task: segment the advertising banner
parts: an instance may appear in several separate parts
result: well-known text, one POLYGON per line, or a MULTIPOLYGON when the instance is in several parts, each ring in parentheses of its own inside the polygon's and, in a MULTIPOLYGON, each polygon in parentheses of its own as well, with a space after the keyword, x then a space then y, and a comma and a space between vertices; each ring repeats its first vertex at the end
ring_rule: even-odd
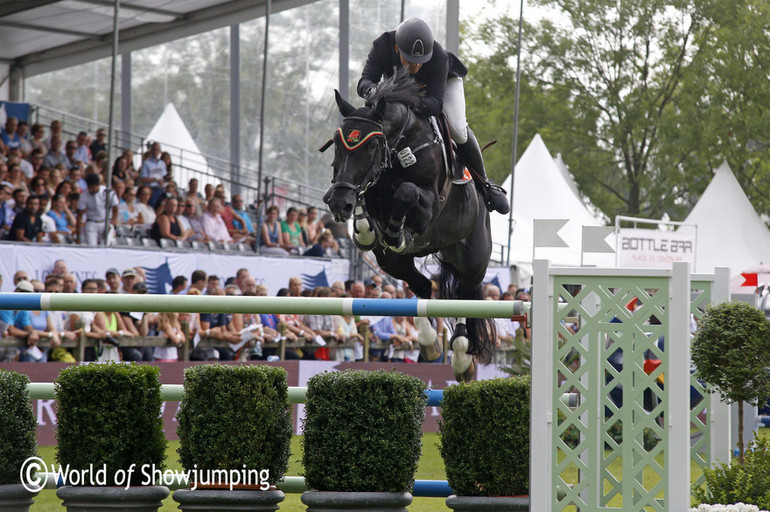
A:
POLYGON ((673 262, 688 262, 693 269, 695 265, 696 233, 694 229, 688 229, 683 227, 677 231, 662 231, 650 229, 623 228, 619 231, 617 252, 619 267, 670 268, 673 262))

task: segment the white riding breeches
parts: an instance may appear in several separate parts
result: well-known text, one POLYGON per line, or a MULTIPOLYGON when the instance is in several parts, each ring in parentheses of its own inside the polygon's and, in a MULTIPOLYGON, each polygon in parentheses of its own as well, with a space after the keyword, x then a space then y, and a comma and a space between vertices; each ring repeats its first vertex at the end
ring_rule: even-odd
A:
POLYGON ((456 144, 461 145, 468 141, 467 131, 466 108, 464 93, 463 80, 459 77, 452 77, 447 80, 443 101, 443 111, 446 116, 449 125, 451 137, 456 144))

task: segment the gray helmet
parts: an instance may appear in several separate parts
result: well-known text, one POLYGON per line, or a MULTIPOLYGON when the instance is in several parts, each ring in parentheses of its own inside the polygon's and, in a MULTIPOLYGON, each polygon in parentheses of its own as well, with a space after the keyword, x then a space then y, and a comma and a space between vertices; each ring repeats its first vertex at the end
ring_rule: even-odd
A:
POLYGON ((433 52, 434 40, 433 32, 428 24, 420 18, 409 18, 402 22, 396 30, 395 35, 396 43, 401 54, 409 63, 422 64, 430 60, 433 52))

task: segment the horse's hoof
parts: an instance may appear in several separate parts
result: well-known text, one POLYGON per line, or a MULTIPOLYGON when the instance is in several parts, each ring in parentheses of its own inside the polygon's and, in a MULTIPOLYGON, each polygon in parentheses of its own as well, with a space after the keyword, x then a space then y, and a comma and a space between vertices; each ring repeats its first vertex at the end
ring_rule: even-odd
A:
POLYGON ((426 361, 435 361, 441 356, 442 352, 441 347, 438 341, 438 336, 436 331, 432 326, 427 318, 423 317, 415 317, 415 323, 418 329, 418 337, 420 352, 426 361))
POLYGON ((452 350, 453 350, 451 363, 456 379, 461 382, 472 380, 475 369, 473 362, 473 357, 467 353, 469 345, 469 341, 467 337, 463 336, 458 336, 452 339, 452 350))

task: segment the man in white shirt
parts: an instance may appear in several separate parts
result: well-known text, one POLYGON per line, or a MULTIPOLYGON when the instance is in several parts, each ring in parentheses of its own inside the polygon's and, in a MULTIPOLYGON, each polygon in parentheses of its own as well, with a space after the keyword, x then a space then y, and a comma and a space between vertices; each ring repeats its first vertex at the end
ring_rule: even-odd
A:
MULTIPOLYGON (((108 192, 106 187, 100 184, 100 178, 98 174, 89 174, 86 178, 87 188, 80 197, 78 204, 76 242, 82 244, 82 236, 84 231, 87 245, 95 245, 104 243, 105 221, 106 217, 108 192), (83 229, 83 219, 85 215, 85 231, 83 229)), ((119 200, 114 192, 109 190, 109 206, 111 213, 111 218, 109 227, 108 246, 114 234, 114 228, 118 221, 118 210, 119 200)))

